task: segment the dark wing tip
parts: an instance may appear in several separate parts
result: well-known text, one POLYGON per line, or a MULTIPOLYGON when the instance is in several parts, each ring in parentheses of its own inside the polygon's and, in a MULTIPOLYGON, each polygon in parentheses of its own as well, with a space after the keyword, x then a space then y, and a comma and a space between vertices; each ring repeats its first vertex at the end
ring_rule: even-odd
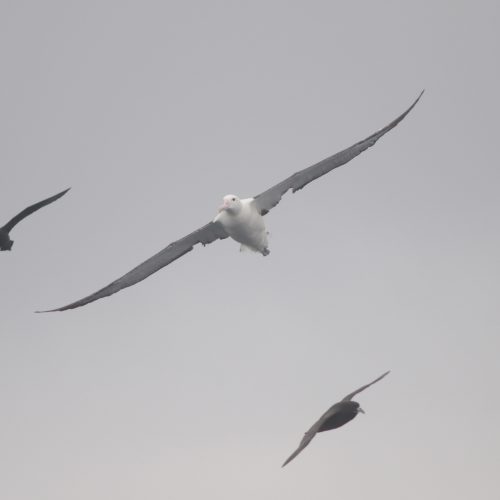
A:
POLYGON ((408 111, 410 111, 418 102, 424 93, 425 91, 425 89, 422 89, 422 90, 414 102, 411 106, 408 111))
MULTIPOLYGON (((96 292, 81 299, 61 307, 48 310, 38 310, 34 313, 43 313, 60 312, 78 308, 98 300, 109 296, 121 290, 121 288, 111 291, 110 287, 116 282, 114 282, 109 285, 101 289, 96 292)), ((132 285, 126 285, 122 288, 125 288, 132 285)))
POLYGON ((44 313, 59 312, 80 307, 92 301, 85 300, 91 296, 89 296, 77 301, 61 307, 48 310, 41 310, 33 311, 38 314, 44 313))
POLYGON ((302 450, 301 445, 299 445, 299 446, 285 461, 281 466, 281 468, 285 467, 288 463, 292 461, 302 450))
POLYGON ((70 187, 66 189, 49 198, 46 200, 44 201, 49 201, 51 202, 55 201, 67 193, 71 188, 72 187, 70 187))
MULTIPOLYGON (((419 101, 425 91, 425 89, 423 89, 415 100, 406 111, 405 111, 398 117, 394 120, 387 126, 382 129, 378 132, 384 131, 383 135, 388 131, 395 127, 397 125, 409 114, 419 101)), ((379 133, 375 133, 372 137, 377 135, 379 133)))
POLYGON ((414 108, 421 98, 425 91, 425 89, 423 89, 415 100, 412 104, 404 114, 405 117, 413 108, 414 108))
POLYGON ((379 381, 389 374, 392 371, 390 370, 389 370, 385 372, 381 375, 374 381, 372 382, 374 383, 379 381))

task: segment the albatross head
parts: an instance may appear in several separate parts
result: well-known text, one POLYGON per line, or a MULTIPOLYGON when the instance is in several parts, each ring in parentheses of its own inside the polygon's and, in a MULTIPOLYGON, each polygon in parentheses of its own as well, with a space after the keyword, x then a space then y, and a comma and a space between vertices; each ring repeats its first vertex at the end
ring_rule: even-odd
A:
POLYGON ((223 205, 219 208, 219 212, 225 211, 231 214, 235 214, 239 212, 241 208, 241 200, 235 195, 230 194, 223 197, 223 205))

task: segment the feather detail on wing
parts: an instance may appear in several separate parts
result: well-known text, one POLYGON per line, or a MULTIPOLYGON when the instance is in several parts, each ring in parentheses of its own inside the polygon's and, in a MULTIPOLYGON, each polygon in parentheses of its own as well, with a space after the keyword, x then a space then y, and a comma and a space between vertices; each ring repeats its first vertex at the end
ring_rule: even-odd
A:
POLYGON ((314 165, 297 172, 291 176, 267 190, 254 197, 261 215, 265 215, 274 207, 279 203, 282 197, 291 188, 293 193, 301 189, 314 180, 326 174, 332 170, 348 162, 373 145, 385 134, 401 122, 417 103, 423 94, 423 91, 407 110, 385 127, 359 142, 346 149, 335 154, 314 165))
POLYGON ((79 307, 113 294, 124 288, 131 286, 141 281, 174 261, 192 250, 195 245, 199 243, 205 246, 219 239, 226 239, 228 236, 220 223, 214 222, 210 222, 201 228, 178 240, 170 244, 165 248, 118 279, 114 281, 105 287, 90 295, 65 306, 59 308, 46 311, 36 311, 39 312, 47 312, 62 311, 79 307))

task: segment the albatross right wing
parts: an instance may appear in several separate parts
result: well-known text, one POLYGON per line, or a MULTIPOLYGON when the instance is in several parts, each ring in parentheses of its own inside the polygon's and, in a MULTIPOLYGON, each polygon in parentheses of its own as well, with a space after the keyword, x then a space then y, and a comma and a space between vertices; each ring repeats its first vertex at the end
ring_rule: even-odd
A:
POLYGON ((113 294, 124 288, 131 286, 141 281, 174 261, 192 250, 196 244, 200 243, 204 245, 210 244, 218 239, 224 239, 229 237, 219 222, 210 222, 201 228, 178 240, 170 244, 165 248, 124 275, 98 291, 79 300, 62 307, 46 311, 36 311, 39 312, 47 312, 62 311, 79 307, 113 294))

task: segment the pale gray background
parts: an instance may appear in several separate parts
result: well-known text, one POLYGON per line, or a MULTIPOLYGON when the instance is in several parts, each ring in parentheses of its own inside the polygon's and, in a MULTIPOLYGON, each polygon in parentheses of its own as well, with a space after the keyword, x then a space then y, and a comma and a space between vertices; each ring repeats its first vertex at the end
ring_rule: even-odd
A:
POLYGON ((500 489, 499 311, 499 170, 498 157, 500 8, 497 1, 227 2, 3 1, 0 8, 1 100, 1 223, 29 204, 73 186, 65 197, 23 222, 13 231, 14 252, 1 254, 0 449, 1 498, 10 500, 255 499, 495 499, 500 489), (239 253, 237 244, 229 240, 198 249, 141 284, 79 310, 43 315, 32 314, 35 309, 61 306, 103 286, 177 238, 211 220, 225 193, 253 196, 288 175, 366 137, 405 110, 423 87, 427 89, 421 102, 402 123, 362 156, 285 200, 265 219, 272 234, 270 257, 239 253), (389 368, 392 374, 358 398, 367 413, 337 431, 320 434, 292 464, 279 469, 307 429, 331 403, 389 368))

